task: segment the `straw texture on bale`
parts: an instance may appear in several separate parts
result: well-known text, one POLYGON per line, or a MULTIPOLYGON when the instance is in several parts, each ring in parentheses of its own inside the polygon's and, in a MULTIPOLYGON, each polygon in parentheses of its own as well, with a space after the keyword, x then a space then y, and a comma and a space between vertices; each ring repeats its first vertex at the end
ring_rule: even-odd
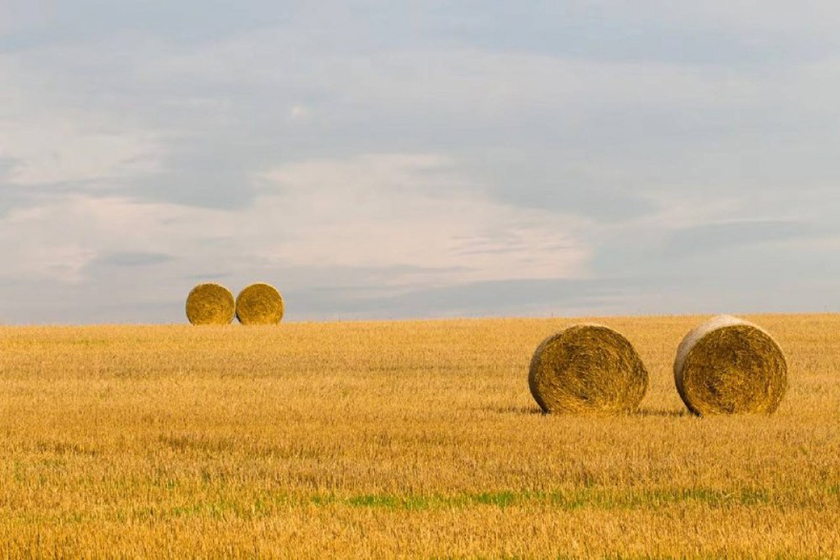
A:
POLYGON ((232 293, 226 287, 213 283, 205 283, 197 286, 189 293, 186 304, 186 312, 189 322, 195 325, 224 325, 232 322, 235 314, 235 303, 232 293))
POLYGON ((598 325, 583 324, 570 327, 546 339, 537 349, 531 363, 529 381, 531 393, 544 412, 574 413, 589 412, 628 412, 638 408, 648 388, 648 372, 634 348, 626 338, 610 328, 598 325))
POLYGON ((263 283, 258 283, 247 287, 240 293, 236 300, 236 314, 239 321, 244 325, 258 325, 277 324, 281 322, 284 315, 284 301, 279 291, 271 285, 263 283))
POLYGON ((699 415, 750 413, 773 413, 778 407, 787 389, 787 364, 782 350, 773 338, 765 331, 756 325, 731 316, 719 316, 696 328, 685 337, 678 350, 674 366, 675 383, 681 398, 692 413, 699 415))

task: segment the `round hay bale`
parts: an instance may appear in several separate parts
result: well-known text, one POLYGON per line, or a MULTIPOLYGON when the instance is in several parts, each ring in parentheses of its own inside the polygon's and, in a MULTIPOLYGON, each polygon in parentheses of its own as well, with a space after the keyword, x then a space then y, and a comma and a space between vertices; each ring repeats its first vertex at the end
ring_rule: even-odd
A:
POLYGON ((787 364, 783 352, 772 336, 756 325, 731 316, 719 316, 701 325, 690 332, 680 344, 674 366, 674 376, 677 389, 683 401, 691 412, 698 415, 748 413, 773 413, 778 407, 787 389, 787 364))
POLYGON ((226 287, 213 283, 202 283, 192 289, 188 296, 186 304, 186 312, 189 322, 195 325, 224 325, 232 322, 235 314, 235 303, 232 293, 226 287))
POLYGON ((236 316, 243 325, 264 325, 280 323, 284 315, 284 301, 279 291, 271 285, 263 283, 256 283, 245 288, 238 296, 236 300, 236 316))
POLYGON ((531 363, 529 377, 530 390, 540 407, 546 412, 578 413, 587 412, 628 412, 636 409, 646 394, 648 383, 648 372, 630 342, 619 333, 605 326, 584 324, 570 327, 546 339, 537 349, 531 363))

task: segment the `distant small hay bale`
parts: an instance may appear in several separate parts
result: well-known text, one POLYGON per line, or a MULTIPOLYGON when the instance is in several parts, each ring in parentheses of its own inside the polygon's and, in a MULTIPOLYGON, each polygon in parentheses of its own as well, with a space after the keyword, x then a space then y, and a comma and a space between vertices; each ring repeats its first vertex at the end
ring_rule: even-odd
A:
POLYGON ((628 412, 637 409, 646 393, 648 385, 648 373, 641 359, 629 341, 615 330, 599 325, 583 324, 570 327, 546 339, 537 349, 531 363, 529 375, 529 384, 532 395, 544 412, 576 413, 589 412, 628 412))
POLYGON ((186 312, 189 322, 195 325, 223 325, 230 324, 233 320, 235 312, 235 303, 232 293, 226 287, 213 283, 202 283, 192 289, 188 296, 186 304, 186 312))
POLYGON ((773 413, 779 406, 787 390, 787 363, 783 352, 772 336, 756 325, 731 316, 719 316, 697 327, 686 336, 679 347, 674 366, 674 374, 677 390, 689 410, 696 415, 751 413, 773 413))
POLYGON ((277 324, 282 321, 284 314, 284 301, 279 291, 271 285, 263 283, 257 283, 244 288, 236 300, 236 316, 243 325, 262 325, 277 324))

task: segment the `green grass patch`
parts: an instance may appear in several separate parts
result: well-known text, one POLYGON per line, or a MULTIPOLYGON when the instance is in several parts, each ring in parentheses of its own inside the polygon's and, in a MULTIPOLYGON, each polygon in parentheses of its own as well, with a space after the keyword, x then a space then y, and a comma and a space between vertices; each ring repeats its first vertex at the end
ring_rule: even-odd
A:
POLYGON ((746 489, 731 491, 703 488, 630 491, 590 488, 583 488, 565 491, 545 492, 525 492, 505 491, 468 494, 415 496, 379 495, 365 495, 346 498, 331 496, 312 496, 308 503, 319 506, 345 505, 349 507, 397 510, 460 509, 472 507, 487 506, 502 508, 517 506, 546 506, 566 511, 588 508, 605 510, 622 509, 651 509, 683 503, 703 504, 713 508, 722 508, 738 506, 778 505, 769 492, 759 489, 746 489))

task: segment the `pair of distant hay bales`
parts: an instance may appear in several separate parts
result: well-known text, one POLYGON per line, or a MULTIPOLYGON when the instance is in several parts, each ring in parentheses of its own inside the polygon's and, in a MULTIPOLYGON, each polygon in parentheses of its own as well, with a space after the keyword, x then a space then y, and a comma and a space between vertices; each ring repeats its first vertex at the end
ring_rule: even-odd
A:
POLYGON ((235 316, 243 325, 263 325, 280 323, 284 315, 284 301, 279 291, 269 284, 257 283, 244 288, 235 300, 231 291, 221 285, 213 283, 204 283, 195 287, 188 296, 186 304, 186 312, 189 322, 195 325, 226 325, 231 323, 235 316))
MULTIPOLYGON (((772 413, 777 409, 787 389, 787 366, 783 352, 771 336, 757 325, 729 316, 722 316, 713 319, 691 331, 684 339, 678 349, 674 367, 675 384, 681 398, 689 410, 696 415, 747 413, 772 413)), ((575 325, 547 339, 539 346, 532 360, 529 376, 530 389, 536 401, 545 412, 629 412, 637 409, 647 391, 648 373, 642 361, 628 340, 614 330, 598 325, 575 325)))

